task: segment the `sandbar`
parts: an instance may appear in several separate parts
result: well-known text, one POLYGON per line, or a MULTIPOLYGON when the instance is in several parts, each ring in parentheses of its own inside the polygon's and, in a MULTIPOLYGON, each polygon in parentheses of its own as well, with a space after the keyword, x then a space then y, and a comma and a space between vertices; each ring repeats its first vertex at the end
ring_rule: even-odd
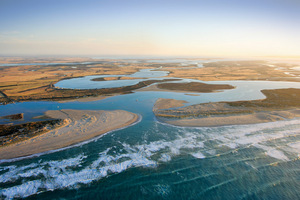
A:
POLYGON ((58 128, 24 141, 6 146, 0 148, 0 159, 9 159, 27 156, 61 148, 69 146, 88 140, 105 133, 131 125, 138 121, 139 117, 138 115, 124 110, 104 111, 99 110, 95 111, 87 110, 56 110, 52 111, 47 111, 45 114, 49 117, 56 119, 64 119, 64 125, 58 128))
POLYGON ((164 122, 173 125, 177 126, 190 127, 214 127, 218 126, 237 125, 254 124, 271 122, 278 121, 295 118, 296 117, 300 117, 300 111, 299 109, 297 110, 289 110, 269 112, 259 112, 251 114, 236 115, 222 116, 215 116, 200 118, 187 118, 175 120, 161 120, 164 122))

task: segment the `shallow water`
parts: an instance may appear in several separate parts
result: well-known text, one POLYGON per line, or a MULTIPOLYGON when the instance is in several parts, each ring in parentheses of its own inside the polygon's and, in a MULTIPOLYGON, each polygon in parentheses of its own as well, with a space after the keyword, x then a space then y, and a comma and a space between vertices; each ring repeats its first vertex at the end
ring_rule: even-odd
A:
POLYGON ((72 89, 92 89, 111 88, 129 86, 134 85, 142 81, 150 80, 154 80, 170 79, 168 78, 158 78, 160 77, 167 76, 169 72, 165 71, 156 71, 149 69, 143 69, 139 71, 130 75, 99 75, 89 76, 77 78, 63 80, 55 84, 55 87, 61 88, 72 89), (103 78, 105 77, 141 77, 140 79, 124 80, 119 80, 99 81, 93 81, 93 79, 98 78, 103 78))
POLYGON ((0 198, 7 199, 16 198, 41 199, 299 199, 300 177, 299 162, 300 150, 300 119, 250 125, 242 125, 207 128, 188 128, 171 126, 158 122, 152 112, 152 107, 157 98, 172 98, 189 101, 189 104, 220 101, 251 100, 265 98, 259 90, 264 89, 300 87, 299 83, 283 82, 249 81, 208 82, 211 83, 225 83, 235 85, 236 89, 215 93, 198 94, 201 96, 190 96, 183 93, 165 92, 140 92, 112 97, 103 100, 91 102, 73 102, 63 103, 42 101, 18 103, 1 106, 1 116, 21 112, 31 116, 41 115, 45 110, 72 109, 83 109, 102 110, 123 109, 142 115, 142 121, 130 127, 109 133, 90 142, 59 151, 17 161, 5 162, 0 164, 0 198))

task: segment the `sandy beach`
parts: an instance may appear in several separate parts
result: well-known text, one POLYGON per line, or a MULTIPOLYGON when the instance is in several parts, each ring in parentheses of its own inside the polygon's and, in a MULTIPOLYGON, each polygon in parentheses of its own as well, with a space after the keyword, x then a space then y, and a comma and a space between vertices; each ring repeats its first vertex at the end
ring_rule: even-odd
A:
POLYGON ((234 125, 253 124, 271 122, 289 119, 295 118, 296 117, 300 117, 300 110, 285 110, 285 111, 263 112, 259 112, 251 114, 236 115, 222 116, 218 116, 199 118, 190 118, 174 120, 161 120, 165 123, 171 124, 176 126, 191 127, 212 127, 230 125, 234 125))
POLYGON ((8 159, 26 156, 34 154, 40 153, 65 147, 88 140, 105 133, 128 126, 136 122, 140 118, 136 114, 121 110, 109 111, 105 111, 97 110, 99 111, 81 110, 61 110, 59 111, 48 111, 44 114, 52 118, 65 120, 65 124, 61 127, 21 142, 0 148, 0 159, 8 159))

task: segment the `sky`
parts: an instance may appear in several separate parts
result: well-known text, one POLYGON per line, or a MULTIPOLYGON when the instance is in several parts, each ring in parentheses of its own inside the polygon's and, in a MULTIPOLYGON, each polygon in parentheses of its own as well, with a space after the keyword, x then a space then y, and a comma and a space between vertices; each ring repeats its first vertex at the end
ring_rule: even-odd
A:
POLYGON ((300 56, 300 0, 294 0, 79 0, 0 0, 0 55, 91 55, 95 56, 108 55, 165 56, 300 56))

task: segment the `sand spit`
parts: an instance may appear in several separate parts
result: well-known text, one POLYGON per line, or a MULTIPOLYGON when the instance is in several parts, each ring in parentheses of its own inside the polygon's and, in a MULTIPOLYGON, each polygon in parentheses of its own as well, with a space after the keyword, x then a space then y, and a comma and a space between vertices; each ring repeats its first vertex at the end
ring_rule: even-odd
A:
POLYGON ((163 122, 177 126, 192 127, 210 127, 230 125, 234 125, 253 124, 271 122, 283 120, 290 119, 297 117, 300 117, 300 110, 285 110, 285 111, 263 112, 259 112, 251 114, 236 115, 220 116, 216 116, 200 118, 187 118, 175 120, 162 120, 163 122))
MULTIPOLYGON (((270 122, 295 118, 296 117, 300 117, 300 89, 289 88, 289 89, 261 90, 261 92, 267 97, 264 99, 247 101, 225 102, 219 102, 205 103, 172 109, 162 106, 154 106, 153 111, 158 120, 174 125, 196 127, 205 127, 229 125, 252 124, 270 122)), ((166 99, 159 99, 156 104, 169 105, 180 103, 178 100, 166 99)))
POLYGON ((45 114, 50 117, 58 119, 63 119, 66 123, 61 127, 43 134, 19 143, 14 144, 0 148, 0 159, 8 159, 27 156, 30 155, 48 151, 58 149, 65 147, 88 140, 105 133, 131 125, 139 119, 138 115, 123 110, 107 111, 71 110, 62 110, 58 111, 47 111, 45 114))

